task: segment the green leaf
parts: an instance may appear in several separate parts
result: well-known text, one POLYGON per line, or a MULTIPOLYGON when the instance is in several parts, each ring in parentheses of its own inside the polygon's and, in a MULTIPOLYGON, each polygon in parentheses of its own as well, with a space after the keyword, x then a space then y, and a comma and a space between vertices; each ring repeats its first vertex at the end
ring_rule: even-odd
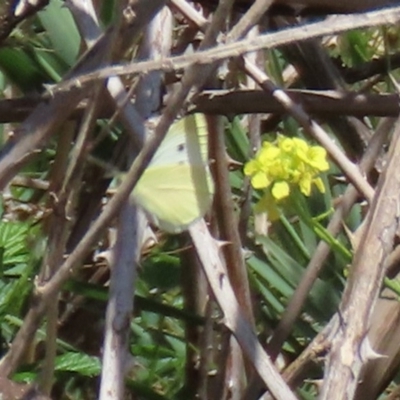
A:
POLYGON ((78 30, 70 12, 63 1, 59 0, 52 0, 46 8, 38 14, 41 22, 43 26, 46 30, 53 45, 56 54, 68 65, 72 66, 76 60, 79 52, 81 39, 78 30))
POLYGON ((46 78, 42 71, 37 65, 34 59, 23 49, 14 46, 13 48, 7 47, 0 47, 0 68, 8 78, 24 92, 39 90, 41 89, 42 85, 46 78))
POLYGON ((87 376, 96 376, 100 374, 101 370, 101 365, 100 361, 97 357, 89 356, 83 353, 73 352, 68 352, 56 357, 55 366, 55 371, 61 371, 76 372, 82 375, 87 376))

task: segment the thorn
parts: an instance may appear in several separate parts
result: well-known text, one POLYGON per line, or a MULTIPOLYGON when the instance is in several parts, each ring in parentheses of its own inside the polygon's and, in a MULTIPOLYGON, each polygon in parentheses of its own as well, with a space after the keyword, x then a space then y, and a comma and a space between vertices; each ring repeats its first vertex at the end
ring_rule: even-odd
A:
POLYGON ((219 248, 217 249, 221 249, 221 248, 230 244, 232 243, 228 241, 226 241, 214 239, 214 241, 216 245, 219 248))
POLYGON ((105 261, 108 267, 112 267, 113 265, 113 251, 111 250, 107 250, 100 252, 94 256, 94 261, 97 262, 101 261, 105 261))
POLYGON ((57 85, 51 84, 42 84, 47 93, 49 94, 52 99, 54 96, 55 91, 54 90, 56 86, 57 85))
POLYGON ((344 222, 342 222, 343 230, 344 228, 345 233, 349 240, 353 251, 355 252, 358 246, 359 242, 359 240, 357 240, 355 233, 352 232, 344 222))
POLYGON ((241 251, 242 255, 244 260, 248 260, 250 258, 254 255, 254 252, 248 249, 242 248, 241 251))
POLYGON ((228 153, 225 153, 225 157, 227 165, 228 165, 229 171, 231 171, 239 169, 243 167, 243 163, 241 163, 235 160, 228 155, 228 153))
POLYGON ((370 360, 380 359, 382 358, 386 358, 389 356, 381 354, 380 354, 375 351, 372 347, 370 341, 368 337, 365 337, 361 344, 360 348, 359 353, 361 359, 364 363, 370 360))
POLYGON ((342 222, 343 227, 346 234, 351 244, 352 248, 354 252, 356 251, 358 247, 365 229, 364 230, 365 224, 363 223, 359 226, 355 232, 353 232, 346 226, 344 222, 342 222))

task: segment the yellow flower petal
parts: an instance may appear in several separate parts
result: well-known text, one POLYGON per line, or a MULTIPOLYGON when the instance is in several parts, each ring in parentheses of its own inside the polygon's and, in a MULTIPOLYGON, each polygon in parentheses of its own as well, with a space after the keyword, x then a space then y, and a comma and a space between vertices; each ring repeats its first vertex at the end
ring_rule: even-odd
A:
POLYGON ((312 181, 310 176, 305 174, 303 176, 299 182, 299 186, 300 190, 304 195, 309 196, 310 196, 311 192, 311 185, 312 181))
POLYGON ((274 184, 271 191, 272 195, 276 200, 280 200, 287 197, 289 195, 290 191, 290 189, 288 183, 285 181, 275 182, 274 184))
POLYGON ((266 166, 277 157, 279 156, 280 152, 280 151, 277 147, 273 146, 266 146, 268 147, 263 147, 260 151, 259 155, 257 157, 260 163, 266 166))
POLYGON ((314 146, 309 149, 309 150, 307 155, 308 159, 307 163, 311 166, 315 168, 320 171, 327 171, 329 168, 329 164, 326 158, 327 156, 326 150, 323 147, 319 146, 314 146))
POLYGON ((250 176, 258 172, 260 168, 259 167, 259 163, 254 159, 251 160, 245 164, 244 169, 244 173, 246 176, 250 176))
POLYGON ((257 189, 267 188, 270 184, 271 182, 268 178, 267 174, 266 174, 263 172, 259 172, 255 174, 254 174, 252 178, 251 179, 251 183, 254 188, 257 189))
POLYGON ((249 161, 244 168, 245 175, 250 176, 252 185, 255 189, 265 189, 273 182, 275 182, 271 191, 271 196, 277 200, 283 199, 289 195, 290 189, 290 185, 298 185, 302 193, 309 197, 313 182, 322 193, 325 190, 323 182, 318 176, 321 171, 325 171, 329 169, 326 150, 320 146, 310 146, 305 140, 298 138, 289 138, 279 134, 275 143, 264 142, 261 148, 254 159, 249 161))
POLYGON ((293 138, 294 147, 295 151, 298 156, 304 156, 307 152, 309 148, 309 146, 305 140, 298 138, 293 138))
POLYGON ((295 144, 291 138, 288 138, 284 136, 279 136, 278 139, 278 145, 281 150, 287 153, 293 152, 292 151, 295 144))
POLYGON ((318 189, 321 193, 325 193, 325 186, 321 178, 319 177, 318 177, 314 179, 313 182, 317 187, 318 189))

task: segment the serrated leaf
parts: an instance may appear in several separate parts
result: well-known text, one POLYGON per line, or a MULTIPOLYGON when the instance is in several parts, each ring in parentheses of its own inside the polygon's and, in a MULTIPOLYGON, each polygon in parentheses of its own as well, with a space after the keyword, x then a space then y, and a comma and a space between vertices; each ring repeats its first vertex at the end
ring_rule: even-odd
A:
POLYGON ((100 361, 97 357, 89 356, 83 353, 72 352, 68 352, 56 357, 55 370, 59 371, 63 371, 76 372, 82 375, 87 376, 96 376, 100 374, 101 369, 101 365, 100 361))

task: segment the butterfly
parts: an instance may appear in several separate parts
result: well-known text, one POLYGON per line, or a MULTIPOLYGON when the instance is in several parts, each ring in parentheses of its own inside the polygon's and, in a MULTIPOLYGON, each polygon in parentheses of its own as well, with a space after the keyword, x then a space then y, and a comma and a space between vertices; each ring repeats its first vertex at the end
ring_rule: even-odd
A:
POLYGON ((135 187, 131 195, 131 200, 145 210, 150 220, 162 230, 172 233, 178 233, 186 229, 194 222, 203 217, 211 205, 214 192, 214 187, 208 164, 208 132, 204 114, 192 114, 181 119, 172 124, 166 136, 152 160, 135 187))

